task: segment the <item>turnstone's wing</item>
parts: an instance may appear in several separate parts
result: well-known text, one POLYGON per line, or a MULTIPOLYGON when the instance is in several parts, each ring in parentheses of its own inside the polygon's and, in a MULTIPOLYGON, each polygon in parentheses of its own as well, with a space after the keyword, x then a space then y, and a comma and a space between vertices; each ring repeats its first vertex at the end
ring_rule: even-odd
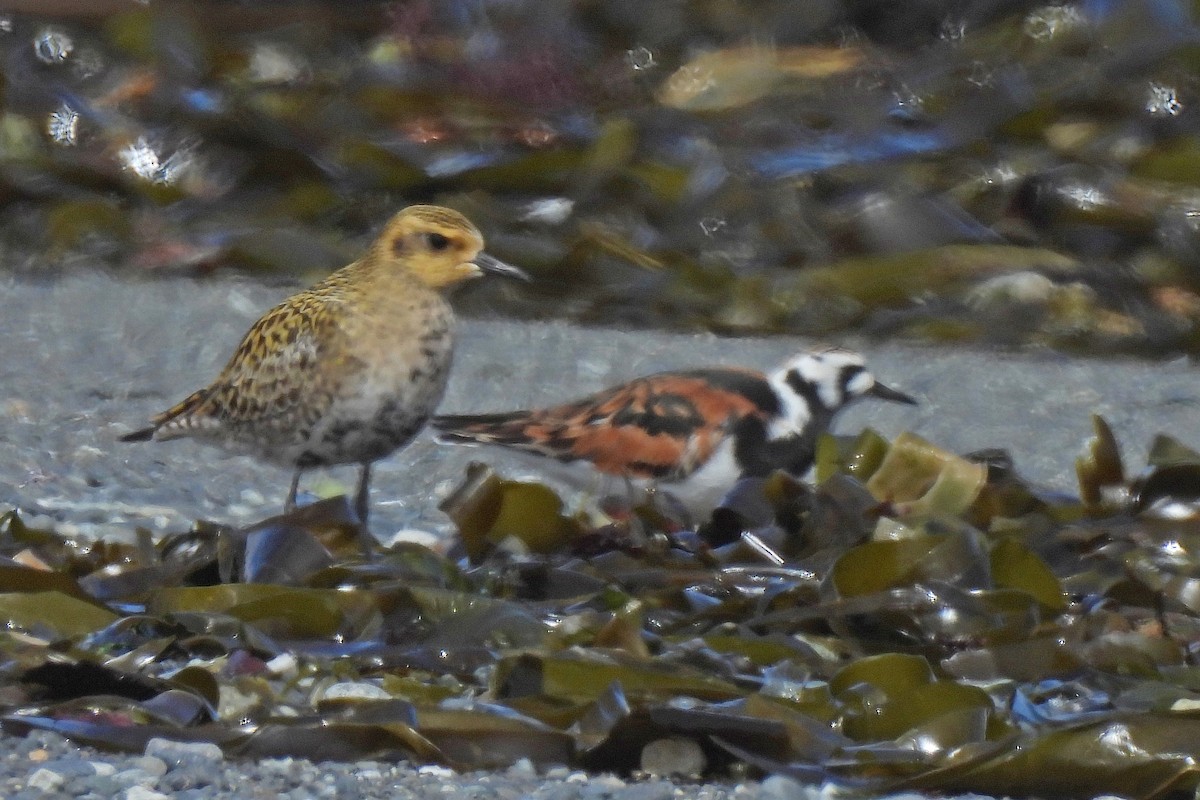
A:
POLYGON ((642 478, 680 480, 707 461, 738 420, 748 417, 764 418, 778 411, 778 401, 764 375, 750 370, 721 368, 655 374, 571 402, 549 408, 488 414, 442 415, 431 420, 442 441, 498 445, 566 461, 586 460, 603 472, 642 478))

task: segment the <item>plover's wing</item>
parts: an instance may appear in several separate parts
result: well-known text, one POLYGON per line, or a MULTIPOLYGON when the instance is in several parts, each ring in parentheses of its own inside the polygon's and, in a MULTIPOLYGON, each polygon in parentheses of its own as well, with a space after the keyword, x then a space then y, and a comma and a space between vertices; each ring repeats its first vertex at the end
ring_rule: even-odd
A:
POLYGON ((151 418, 151 426, 123 437, 130 440, 153 438, 163 440, 245 425, 264 427, 310 427, 331 401, 336 385, 354 365, 339 362, 336 327, 326 312, 321 298, 302 293, 271 309, 248 330, 227 364, 211 385, 193 393, 173 407, 151 418))
POLYGON ((277 420, 293 420, 304 408, 304 416, 319 417, 338 393, 340 385, 359 365, 348 351, 335 317, 327 307, 330 301, 318 294, 304 292, 291 298, 267 312, 248 332, 215 382, 204 409, 224 421, 261 424, 277 420))

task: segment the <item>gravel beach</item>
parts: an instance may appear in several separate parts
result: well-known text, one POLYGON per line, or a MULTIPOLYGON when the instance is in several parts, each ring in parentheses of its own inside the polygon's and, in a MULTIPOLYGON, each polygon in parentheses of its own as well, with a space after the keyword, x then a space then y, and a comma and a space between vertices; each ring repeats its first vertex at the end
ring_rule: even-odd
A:
MULTIPOLYGON (((210 744, 185 744, 153 739, 142 756, 116 755, 78 746, 56 735, 38 731, 25 737, 0 736, 0 794, 8 800, 52 800, 60 797, 81 800, 208 800, 215 798, 243 798, 247 800, 370 800, 396 798, 479 800, 727 800, 833 800, 838 793, 779 777, 741 783, 715 784, 686 783, 659 778, 628 779, 610 775, 592 776, 562 767, 540 772, 524 761, 504 771, 460 773, 438 766, 413 767, 406 763, 362 762, 315 762, 288 758, 248 762, 223 759, 219 748, 210 744)), ((896 795, 897 800, 919 795, 896 795)))
MULTIPOLYGON (((6 309, 0 317, 0 508, 17 507, 27 522, 95 536, 130 537, 139 525, 158 533, 187 527, 198 517, 239 525, 278 512, 289 478, 284 471, 186 441, 146 445, 121 444, 118 437, 215 375, 250 322, 292 289, 230 279, 131 282, 91 273, 43 284, 4 278, 6 309)), ((1021 474, 1051 489, 1074 491, 1073 460, 1091 430, 1090 413, 1104 414, 1123 445, 1129 470, 1140 469, 1153 434, 1163 430, 1192 445, 1200 445, 1200 384, 1187 361, 1081 360, 1054 353, 932 349, 908 344, 849 341, 866 352, 872 369, 883 381, 921 399, 919 408, 862 402, 839 419, 839 431, 854 431, 869 424, 889 436, 908 429, 954 451, 1007 447, 1021 474)), ((318 764, 291 759, 248 763, 226 760, 210 745, 152 744, 144 756, 114 756, 39 733, 26 737, 0 736, 0 794, 7 798, 336 797, 621 798, 819 798, 832 794, 779 777, 760 782, 699 785, 654 778, 638 781, 559 770, 544 775, 521 763, 504 772, 467 774, 390 763, 318 764)), ((456 367, 444 410, 503 409, 570 398, 629 377, 666 368, 721 363, 768 367, 807 342, 792 338, 748 339, 588 329, 559 324, 468 320, 462 326, 456 367)), ((437 446, 425 435, 409 449, 377 465, 373 531, 383 539, 403 529, 447 530, 437 504, 481 450, 437 446)), ((309 478, 308 486, 323 492, 352 487, 352 469, 309 478)), ((488 452, 486 460, 504 469, 505 459, 488 452)))
MULTIPOLYGON (((95 274, 36 284, 8 279, 4 286, 7 307, 0 320, 0 506, 17 506, 31 523, 55 524, 60 531, 127 538, 139 525, 157 532, 187 528, 197 517, 240 525, 280 511, 290 473, 190 441, 124 445, 117 438, 215 376, 243 333, 262 312, 293 289, 230 279, 130 282, 95 274)), ((1080 359, 1057 353, 949 349, 868 341, 838 341, 867 352, 871 369, 883 381, 920 399, 918 407, 863 401, 839 417, 836 430, 849 433, 870 424, 888 437, 908 429, 950 450, 964 452, 987 447, 1007 447, 1022 475, 1049 488, 1075 490, 1074 457, 1091 431, 1090 414, 1103 414, 1121 441, 1130 469, 1140 469, 1153 434, 1161 431, 1200 446, 1200 384, 1189 362, 1080 359)), ((565 324, 463 320, 455 366, 443 411, 500 410, 569 399, 631 377, 669 368, 726 363, 768 368, 811 341, 792 338, 738 338, 581 328, 565 324)), ((382 539, 405 527, 444 531, 448 522, 435 506, 459 479, 467 462, 483 458, 514 476, 528 474, 528 465, 488 449, 438 446, 426 432, 407 449, 378 464, 373 482, 373 530, 382 539)), ((311 472, 302 486, 324 494, 353 489, 354 468, 311 472)))

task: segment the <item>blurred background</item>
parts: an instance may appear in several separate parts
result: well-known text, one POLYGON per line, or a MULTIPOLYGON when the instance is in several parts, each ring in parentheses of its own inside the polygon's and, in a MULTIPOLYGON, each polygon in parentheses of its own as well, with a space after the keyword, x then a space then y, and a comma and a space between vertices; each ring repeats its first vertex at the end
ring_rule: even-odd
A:
POLYGON ((52 277, 100 265, 128 276, 200 275, 243 270, 269 282, 307 282, 350 260, 392 212, 411 202, 438 202, 463 210, 483 228, 491 252, 532 272, 532 286, 468 289, 462 303, 467 312, 564 319, 616 327, 831 336, 847 332, 940 341, 1044 345, 1073 352, 1168 355, 1200 349, 1200 54, 1191 4, 1180 0, 1009 2, 1002 0, 472 0, 377 2, 137 2, 130 0, 28 0, 1 3, 0 265, 24 277, 52 277))

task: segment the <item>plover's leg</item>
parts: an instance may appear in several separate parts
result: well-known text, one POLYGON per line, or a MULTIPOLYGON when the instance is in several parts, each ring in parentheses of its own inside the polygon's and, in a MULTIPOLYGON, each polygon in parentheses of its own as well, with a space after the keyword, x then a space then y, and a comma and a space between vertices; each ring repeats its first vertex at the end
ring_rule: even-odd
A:
POLYGON ((293 475, 284 508, 284 513, 291 513, 295 508, 299 482, 303 469, 297 468, 293 475))
POLYGON ((361 524, 365 527, 367 523, 369 508, 369 487, 371 466, 369 462, 364 462, 361 467, 360 479, 358 485, 355 497, 355 511, 361 524))
POLYGON ((359 520, 359 539, 362 555, 368 561, 373 560, 377 542, 371 534, 367 524, 369 508, 369 500, 370 462, 364 462, 363 464, 355 499, 355 510, 359 520))

